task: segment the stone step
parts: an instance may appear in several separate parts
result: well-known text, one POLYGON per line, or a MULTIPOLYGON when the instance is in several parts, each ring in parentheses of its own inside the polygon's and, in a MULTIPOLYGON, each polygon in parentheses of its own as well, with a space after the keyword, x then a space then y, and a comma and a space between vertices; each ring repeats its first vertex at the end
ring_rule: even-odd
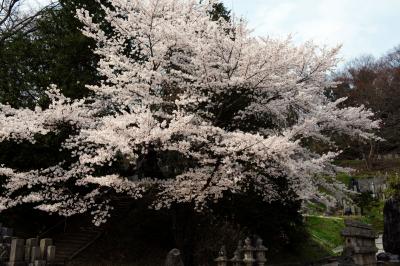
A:
POLYGON ((62 242, 58 244, 56 244, 57 247, 61 249, 62 248, 64 248, 72 246, 77 247, 77 246, 81 246, 83 244, 88 243, 86 242, 92 239, 88 239, 87 241, 75 242, 77 241, 73 242, 62 242))
POLYGON ((85 237, 74 238, 70 237, 63 238, 59 238, 54 241, 54 243, 59 244, 65 242, 69 242, 71 241, 76 242, 76 241, 80 242, 84 242, 88 240, 89 239, 91 239, 97 235, 96 233, 96 235, 85 237))
POLYGON ((78 249, 86 244, 88 242, 83 242, 78 244, 76 243, 72 243, 68 245, 59 246, 55 246, 57 247, 57 252, 60 252, 66 250, 73 250, 78 248, 78 249))
POLYGON ((75 235, 67 234, 61 235, 57 238, 60 239, 85 239, 90 238, 99 234, 101 232, 95 232, 97 233, 92 232, 94 233, 89 233, 73 234, 75 235))
MULTIPOLYGON (((94 236, 95 236, 101 232, 96 232, 98 233, 82 234, 76 235, 72 235, 66 234, 62 236, 58 236, 60 237, 58 239, 62 239, 66 240, 71 239, 76 239, 80 240, 78 239, 87 240, 85 239, 90 238, 94 236)), ((57 239, 57 238, 55 239, 56 241, 57 239)))
MULTIPOLYGON (((107 227, 102 227, 89 226, 85 227, 81 227, 78 231, 66 233, 53 240, 56 246, 56 260, 62 262, 69 260, 71 257, 84 248, 103 232, 107 227)), ((110 221, 115 221, 126 215, 132 205, 132 200, 127 197, 113 197, 114 205, 113 214, 110 221)))
POLYGON ((89 241, 93 238, 88 238, 84 240, 69 239, 71 240, 60 240, 56 242, 54 242, 57 247, 61 247, 73 245, 81 245, 83 243, 87 243, 87 241, 89 241))

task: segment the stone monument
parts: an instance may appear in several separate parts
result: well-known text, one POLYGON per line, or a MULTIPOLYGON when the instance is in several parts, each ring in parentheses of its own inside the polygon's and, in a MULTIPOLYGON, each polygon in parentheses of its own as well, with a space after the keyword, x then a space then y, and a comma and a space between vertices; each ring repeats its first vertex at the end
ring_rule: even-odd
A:
POLYGON ((377 250, 375 243, 376 235, 371 226, 357 221, 351 220, 345 220, 346 227, 341 231, 342 235, 345 239, 344 247, 344 251, 351 251, 351 256, 355 264, 358 265, 373 266, 377 264, 376 258, 376 254, 377 250))

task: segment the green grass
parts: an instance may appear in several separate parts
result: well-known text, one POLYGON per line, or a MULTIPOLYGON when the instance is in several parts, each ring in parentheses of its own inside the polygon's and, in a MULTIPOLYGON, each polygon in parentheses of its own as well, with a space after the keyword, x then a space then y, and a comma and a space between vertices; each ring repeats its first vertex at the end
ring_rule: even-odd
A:
POLYGON ((334 254, 333 249, 344 244, 340 234, 342 229, 344 228, 344 223, 343 218, 315 216, 305 216, 305 227, 307 235, 304 240, 298 243, 294 243, 295 245, 292 251, 281 254, 276 258, 274 257, 268 257, 273 264, 281 264, 297 262, 304 264, 339 254, 334 254))
POLYGON ((308 214, 313 215, 319 215, 323 214, 326 210, 326 206, 322 203, 320 203, 308 202, 307 204, 308 214))
POLYGON ((338 180, 347 186, 349 185, 352 178, 348 173, 345 173, 341 172, 336 175, 336 179, 338 180))
POLYGON ((377 203, 370 207, 370 209, 365 211, 365 215, 361 216, 359 220, 365 223, 370 224, 371 224, 374 229, 377 233, 379 233, 383 232, 384 228, 384 220, 383 211, 384 203, 385 202, 381 201, 377 203))
POLYGON ((341 236, 341 231, 344 227, 344 221, 342 218, 313 216, 307 216, 306 219, 306 228, 312 239, 319 243, 323 247, 333 255, 333 249, 343 244, 343 240, 341 236))

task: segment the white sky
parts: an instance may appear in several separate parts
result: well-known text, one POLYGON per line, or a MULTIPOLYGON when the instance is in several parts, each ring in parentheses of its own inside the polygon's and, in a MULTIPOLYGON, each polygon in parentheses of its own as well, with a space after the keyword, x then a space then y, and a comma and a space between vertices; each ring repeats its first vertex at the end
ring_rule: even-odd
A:
POLYGON ((400 0, 223 0, 226 6, 238 16, 245 18, 256 35, 286 36, 291 33, 297 42, 301 42, 314 39, 317 43, 332 46, 343 44, 341 55, 346 60, 365 54, 371 54, 378 57, 400 44, 400 0))
MULTIPOLYGON (((292 34, 297 42, 312 40, 322 45, 334 46, 338 44, 343 44, 341 56, 346 60, 365 54, 371 54, 378 57, 385 53, 396 45, 400 45, 400 0, 222 0, 222 2, 238 16, 246 19, 256 35, 267 36, 285 36, 292 34)), ((30 4, 34 3, 44 4, 50 0, 27 0, 30 4)))

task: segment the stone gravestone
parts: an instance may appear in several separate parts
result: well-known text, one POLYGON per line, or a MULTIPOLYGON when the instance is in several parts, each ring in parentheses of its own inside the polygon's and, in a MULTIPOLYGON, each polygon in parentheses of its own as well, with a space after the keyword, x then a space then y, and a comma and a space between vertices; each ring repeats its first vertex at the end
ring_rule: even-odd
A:
POLYGON ((165 262, 165 266, 184 266, 183 262, 181 258, 181 254, 179 250, 177 249, 172 249, 167 255, 167 257, 165 262))
POLYGON ((56 250, 56 246, 52 245, 50 245, 49 247, 48 245, 47 252, 47 261, 50 262, 54 262, 55 260, 56 250))
MULTIPOLYGON (((33 247, 38 247, 38 244, 39 242, 37 238, 29 238, 31 239, 27 239, 25 245, 25 261, 29 263, 30 261, 31 263, 32 251, 33 247)), ((37 249, 38 251, 40 250, 38 249, 37 249)), ((37 252, 36 250, 35 252, 37 252)))
POLYGON ((53 240, 49 238, 45 238, 40 240, 40 252, 41 258, 45 260, 47 257, 48 246, 49 246, 53 245, 53 240))
POLYGON ((16 238, 12 240, 11 247, 10 256, 8 266, 24 266, 26 265, 24 261, 25 249, 25 240, 16 238))
POLYGON ((344 251, 350 252, 351 250, 352 254, 351 256, 356 265, 377 265, 376 256, 377 249, 375 243, 376 235, 371 226, 357 221, 349 220, 345 220, 346 227, 341 231, 342 235, 345 239, 344 247, 344 251))
POLYGON ((400 255, 400 200, 392 198, 385 201, 384 212, 384 227, 383 242, 383 246, 385 251, 390 253, 400 255))
POLYGON ((36 261, 40 259, 40 248, 39 246, 35 246, 31 248, 30 257, 30 261, 28 262, 33 263, 36 261))

